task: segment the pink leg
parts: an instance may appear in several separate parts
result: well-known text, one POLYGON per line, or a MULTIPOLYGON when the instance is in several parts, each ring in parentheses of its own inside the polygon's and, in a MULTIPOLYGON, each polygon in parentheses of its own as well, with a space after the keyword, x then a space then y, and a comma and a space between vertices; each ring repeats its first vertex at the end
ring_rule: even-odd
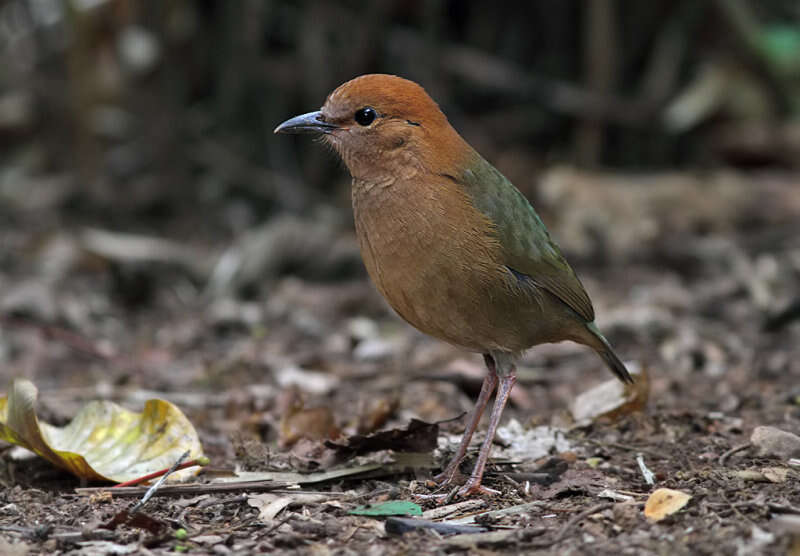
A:
POLYGON ((465 456, 473 434, 481 418, 489 399, 494 391, 498 381, 495 369, 494 361, 489 356, 485 356, 485 360, 488 368, 488 373, 483 382, 480 393, 465 430, 457 452, 442 473, 434 477, 434 480, 444 485, 450 484, 454 479, 457 474, 459 465, 465 456))
POLYGON ((482 486, 481 484, 484 471, 492 445, 496 430, 498 426, 502 413, 512 389, 516 381, 515 370, 512 366, 509 374, 505 375, 500 378, 500 384, 491 414, 489 427, 486 434, 486 437, 481 447, 477 461, 470 477, 467 482, 459 491, 459 496, 465 496, 473 494, 497 494, 497 492, 482 486))

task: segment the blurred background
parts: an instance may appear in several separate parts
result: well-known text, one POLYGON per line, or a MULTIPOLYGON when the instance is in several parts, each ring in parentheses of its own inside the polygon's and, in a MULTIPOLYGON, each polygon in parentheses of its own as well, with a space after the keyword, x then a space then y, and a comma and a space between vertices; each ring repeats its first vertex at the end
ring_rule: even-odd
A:
POLYGON ((347 178, 332 155, 306 138, 272 137, 274 126, 291 115, 318 108, 332 88, 361 73, 394 73, 422 83, 465 137, 531 196, 542 171, 556 164, 649 171, 671 168, 796 168, 800 163, 800 8, 794 0, 660 1, 646 3, 618 0, 512 3, 499 10, 494 2, 420 1, 359 2, 199 1, 5 0, 0 6, 0 132, 2 136, 4 210, 12 212, 20 197, 43 196, 72 212, 87 211, 126 227, 174 226, 175 213, 211 214, 217 233, 232 234, 281 212, 306 213, 317 203, 339 205, 347 202, 347 178), (32 191, 19 176, 35 176, 46 181, 32 191))
MULTIPOLYGON (((458 131, 532 200, 592 293, 602 327, 623 356, 651 370, 654 395, 665 404, 737 409, 764 406, 749 393, 784 395, 800 374, 796 318, 800 308, 800 6, 795 0, 627 0, 491 2, 487 1, 246 1, 4 0, 0 13, 0 378, 26 376, 51 392, 50 418, 63 421, 83 398, 126 396, 121 392, 158 391, 187 407, 220 410, 204 432, 237 427, 243 416, 264 415, 256 424, 265 439, 275 435, 282 408, 298 406, 281 395, 345 401, 359 396, 341 384, 394 393, 390 406, 431 419, 453 416, 452 400, 468 409, 482 377, 479 360, 417 334, 394 317, 366 280, 353 235, 347 172, 328 150, 308 137, 273 136, 272 129, 286 118, 321 107, 328 92, 355 75, 372 72, 394 73, 417 81, 437 100, 458 131)), ((563 407, 576 392, 578 376, 606 379, 591 352, 560 344, 533 350, 523 363, 517 409, 563 407)), ((330 411, 342 427, 354 421, 357 404, 330 411)))

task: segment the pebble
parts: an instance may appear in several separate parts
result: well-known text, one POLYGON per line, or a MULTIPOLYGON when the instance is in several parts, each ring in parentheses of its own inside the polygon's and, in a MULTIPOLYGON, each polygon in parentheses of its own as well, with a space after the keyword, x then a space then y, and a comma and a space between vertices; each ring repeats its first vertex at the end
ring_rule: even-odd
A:
POLYGON ((754 429, 750 440, 760 456, 775 457, 783 459, 787 459, 800 457, 800 437, 792 433, 770 426, 759 426, 754 429))

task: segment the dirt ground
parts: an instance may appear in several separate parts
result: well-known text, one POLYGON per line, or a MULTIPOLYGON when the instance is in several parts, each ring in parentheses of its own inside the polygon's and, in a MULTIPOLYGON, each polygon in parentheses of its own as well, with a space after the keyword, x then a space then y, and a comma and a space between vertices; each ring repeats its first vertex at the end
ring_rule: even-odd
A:
MULTIPOLYGON (((557 553, 562 554, 800 554, 800 469, 799 454, 777 455, 749 442, 755 426, 771 426, 800 435, 800 174, 717 171, 700 174, 618 175, 583 173, 563 168, 546 173, 538 190, 540 211, 582 278, 595 303, 599 325, 624 359, 647 374, 650 399, 641 411, 622 410, 613 418, 574 423, 575 399, 610 377, 591 351, 567 344, 540 346, 526 355, 485 482, 502 494, 465 501, 424 498, 438 491, 427 480, 446 462, 465 420, 456 418, 471 407, 483 375, 480 358, 422 336, 395 317, 371 287, 360 268, 347 215, 295 217, 269 223, 241 240, 215 235, 215 218, 187 207, 174 213, 166 230, 139 229, 168 243, 149 245, 140 256, 117 236, 90 233, 97 227, 112 228, 109 216, 63 207, 56 182, 24 184, 29 204, 0 210, 0 385, 24 376, 40 388, 39 415, 45 421, 64 425, 88 400, 109 399, 136 410, 149 398, 165 398, 177 404, 195 425, 212 464, 196 479, 201 485, 232 471, 316 472, 349 468, 338 478, 264 492, 203 490, 151 498, 138 517, 114 527, 110 523, 139 498, 77 493, 80 482, 39 459, 27 459, 9 445, 0 446, 0 554, 108 554, 188 552, 195 554, 557 553), (409 457, 400 452, 350 453, 323 443, 330 436, 342 444, 378 430, 406 429, 413 418, 438 424, 438 449, 409 457), (456 534, 425 528, 403 532, 403 520, 350 514, 357 506, 401 499, 418 503, 430 520, 482 528, 456 534), (642 507, 652 491, 664 486, 692 496, 685 508, 656 523, 645 518, 642 507), (558 442, 537 457, 513 455, 514 439, 535 430, 557 435, 558 442), (224 252, 240 263, 231 274, 218 262, 224 252), (651 486, 636 458, 655 475, 651 486)), ((479 435, 464 471, 473 463, 479 435)))

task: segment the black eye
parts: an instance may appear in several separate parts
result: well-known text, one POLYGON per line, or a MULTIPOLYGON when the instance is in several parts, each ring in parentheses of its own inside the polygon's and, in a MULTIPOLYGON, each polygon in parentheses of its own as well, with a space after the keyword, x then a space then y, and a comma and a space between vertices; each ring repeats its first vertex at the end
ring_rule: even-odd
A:
POLYGON ((362 126, 368 126, 374 121, 377 116, 376 112, 373 108, 369 107, 365 107, 360 109, 355 112, 354 118, 357 123, 362 126))

